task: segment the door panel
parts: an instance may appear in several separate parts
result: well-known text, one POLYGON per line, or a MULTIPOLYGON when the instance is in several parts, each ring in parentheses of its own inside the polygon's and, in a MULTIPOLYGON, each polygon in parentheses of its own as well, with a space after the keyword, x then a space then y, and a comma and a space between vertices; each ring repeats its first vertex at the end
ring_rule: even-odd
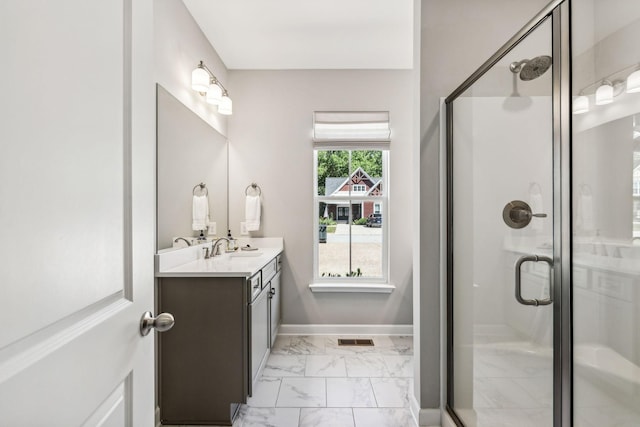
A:
POLYGON ((142 338, 137 329, 142 312, 153 309, 154 127, 154 87, 150 78, 152 71, 152 11, 150 0, 105 2, 80 0, 28 1, 9 0, 0 5, 0 43, 6 59, 3 67, 0 138, 3 154, 0 160, 0 224, 4 244, 0 247, 2 295, 0 303, 0 425, 153 425, 153 336, 142 338))
POLYGON ((578 102, 574 101, 572 169, 573 242, 573 347, 574 427, 640 426, 640 287, 640 94, 633 89, 640 59, 640 2, 621 2, 612 8, 609 1, 573 1, 572 8, 572 28, 573 96, 583 101, 583 109, 577 108, 578 102), (604 78, 613 84, 613 97, 607 102, 596 102, 596 94, 604 78))
POLYGON ((453 330, 449 350, 452 355, 449 374, 452 378, 449 403, 464 426, 488 427, 498 425, 553 426, 553 303, 545 305, 551 297, 553 253, 553 183, 553 108, 551 20, 547 19, 509 52, 466 91, 453 101, 452 139, 450 149, 452 213, 450 218, 451 246, 451 305, 453 330))

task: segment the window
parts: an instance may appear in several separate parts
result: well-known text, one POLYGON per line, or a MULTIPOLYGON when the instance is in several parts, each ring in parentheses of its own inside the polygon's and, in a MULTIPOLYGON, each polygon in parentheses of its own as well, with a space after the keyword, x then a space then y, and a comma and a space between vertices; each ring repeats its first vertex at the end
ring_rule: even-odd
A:
POLYGON ((315 151, 315 202, 318 231, 315 240, 315 282, 331 281, 338 282, 353 281, 386 282, 387 278, 386 215, 388 200, 386 185, 386 176, 388 151, 377 149, 323 149, 318 147, 315 151))
POLYGON ((371 111, 367 112, 315 112, 313 124, 314 156, 314 203, 315 207, 314 236, 314 283, 310 286, 313 292, 392 292, 394 287, 388 282, 388 160, 391 134, 388 111, 371 111))

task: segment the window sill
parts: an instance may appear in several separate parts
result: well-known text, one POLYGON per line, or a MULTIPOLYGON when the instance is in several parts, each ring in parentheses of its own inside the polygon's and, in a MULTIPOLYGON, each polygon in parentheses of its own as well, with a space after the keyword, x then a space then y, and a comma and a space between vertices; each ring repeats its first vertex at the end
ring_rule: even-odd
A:
POLYGON ((396 286, 389 284, 356 283, 345 283, 333 282, 331 283, 311 283, 309 286, 312 292, 354 293, 392 293, 396 286))

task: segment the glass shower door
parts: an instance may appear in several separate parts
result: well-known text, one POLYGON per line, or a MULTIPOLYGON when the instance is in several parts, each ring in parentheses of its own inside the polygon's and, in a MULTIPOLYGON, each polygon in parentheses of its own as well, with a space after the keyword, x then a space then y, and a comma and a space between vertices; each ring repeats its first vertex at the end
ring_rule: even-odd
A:
POLYGON ((453 137, 448 142, 449 180, 449 325, 449 364, 448 403, 459 421, 466 426, 488 427, 507 426, 553 426, 553 309, 552 292, 554 212, 554 163, 552 25, 548 18, 523 39, 464 92, 451 101, 448 112, 454 118, 449 128, 453 137))
POLYGON ((623 427, 640 426, 640 128, 640 7, 640 1, 612 2, 605 0, 577 0, 572 3, 573 123, 573 317, 574 427, 623 427))

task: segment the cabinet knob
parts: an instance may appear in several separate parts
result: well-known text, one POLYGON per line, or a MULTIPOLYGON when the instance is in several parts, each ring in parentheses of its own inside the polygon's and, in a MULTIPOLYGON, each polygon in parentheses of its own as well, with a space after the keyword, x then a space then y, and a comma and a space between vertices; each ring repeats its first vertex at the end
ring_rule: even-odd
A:
POLYGON ((153 327, 159 332, 164 332, 172 328, 175 324, 175 320, 172 314, 168 313, 160 313, 157 317, 153 317, 151 312, 147 311, 143 315, 140 321, 140 334, 143 336, 149 335, 148 334, 153 327))

